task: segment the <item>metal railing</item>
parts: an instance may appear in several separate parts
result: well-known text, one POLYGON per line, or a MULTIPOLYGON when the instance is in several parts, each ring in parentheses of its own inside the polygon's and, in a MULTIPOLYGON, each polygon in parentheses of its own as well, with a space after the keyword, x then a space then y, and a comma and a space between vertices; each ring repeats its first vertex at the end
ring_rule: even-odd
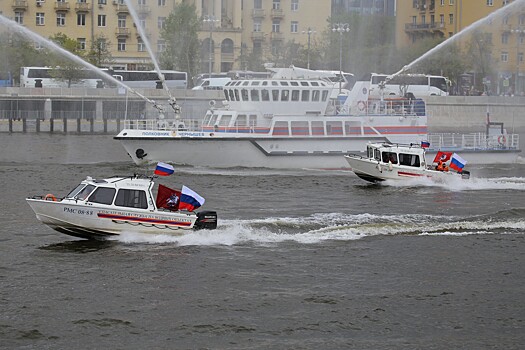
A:
POLYGON ((507 150, 510 149, 519 149, 519 134, 513 134, 488 135, 484 133, 457 134, 455 133, 444 133, 440 134, 429 134, 429 139, 432 149, 438 150, 457 149, 457 148, 474 150, 497 149, 507 150))

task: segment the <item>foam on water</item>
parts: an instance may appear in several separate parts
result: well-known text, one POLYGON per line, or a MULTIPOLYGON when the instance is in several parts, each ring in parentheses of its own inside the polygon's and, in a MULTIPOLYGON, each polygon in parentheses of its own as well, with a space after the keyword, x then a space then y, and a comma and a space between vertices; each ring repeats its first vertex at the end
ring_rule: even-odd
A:
POLYGON ((462 191, 496 190, 502 190, 525 191, 525 178, 521 177, 510 177, 488 178, 480 178, 472 177, 468 180, 464 180, 458 177, 452 177, 445 182, 439 181, 435 181, 429 178, 422 178, 410 178, 402 181, 392 180, 388 180, 381 184, 396 187, 438 187, 455 192, 462 191))
MULTIPOLYGON (((411 214, 397 215, 381 215, 361 214, 355 215, 338 213, 316 214, 305 217, 276 217, 254 220, 220 220, 218 229, 196 231, 180 236, 142 234, 130 232, 125 233, 114 239, 129 244, 174 244, 178 246, 227 246, 251 244, 266 246, 287 242, 295 242, 303 244, 314 244, 326 241, 349 241, 376 236, 414 235, 427 236, 456 236, 490 234, 499 234, 503 232, 509 232, 519 234, 525 233, 525 219, 523 215, 510 215, 508 211, 493 214, 467 218, 455 217, 411 214)), ((524 209, 516 209, 521 213, 524 209)))

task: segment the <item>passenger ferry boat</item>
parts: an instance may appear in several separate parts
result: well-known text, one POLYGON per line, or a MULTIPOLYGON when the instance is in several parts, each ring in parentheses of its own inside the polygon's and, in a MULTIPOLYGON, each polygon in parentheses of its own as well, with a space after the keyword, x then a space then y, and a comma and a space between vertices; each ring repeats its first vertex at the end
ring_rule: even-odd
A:
POLYGON ((366 156, 351 154, 344 156, 353 171, 356 175, 364 180, 372 182, 378 182, 388 180, 399 180, 422 177, 444 182, 452 178, 465 179, 470 178, 470 172, 465 170, 460 169, 460 172, 448 169, 448 165, 445 170, 438 170, 437 164, 435 165, 427 163, 425 155, 425 149, 418 144, 412 144, 404 145, 384 143, 372 143, 367 145, 366 156))
MULTIPOLYGON (((348 164, 344 161, 343 154, 362 152, 368 142, 411 143, 428 139, 427 118, 425 104, 421 99, 397 98, 369 99, 369 82, 357 81, 350 91, 342 89, 335 83, 324 77, 314 78, 315 74, 303 74, 304 69, 293 74, 289 72, 275 75, 270 79, 231 80, 223 89, 225 100, 219 103, 212 103, 204 118, 198 121, 159 120, 127 120, 123 130, 116 136, 136 164, 166 160, 174 163, 198 166, 221 167, 315 168, 330 169, 348 168, 348 164)), ((517 141, 508 137, 508 143, 517 141)), ((433 147, 441 147, 433 142, 433 147)))
POLYGON ((190 232, 195 229, 215 229, 217 225, 217 214, 213 211, 204 211, 198 212, 179 210, 179 203, 184 195, 178 191, 159 185, 156 200, 153 194, 154 178, 134 175, 129 177, 117 176, 99 180, 88 177, 63 198, 58 198, 51 194, 43 196, 34 196, 26 199, 40 221, 59 232, 72 236, 90 239, 101 239, 127 232, 180 235, 190 232))

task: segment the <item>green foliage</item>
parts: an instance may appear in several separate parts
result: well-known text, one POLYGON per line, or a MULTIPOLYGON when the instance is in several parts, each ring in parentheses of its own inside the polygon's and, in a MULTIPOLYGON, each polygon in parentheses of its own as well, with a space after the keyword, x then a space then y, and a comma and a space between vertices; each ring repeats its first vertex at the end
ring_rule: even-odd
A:
POLYGON ((160 60, 162 69, 173 69, 187 72, 189 77, 193 77, 197 74, 199 63, 199 57, 200 43, 198 38, 198 34, 201 24, 196 12, 195 6, 184 3, 177 4, 173 11, 168 17, 165 22, 165 27, 160 35, 165 40, 166 46, 165 50, 161 53, 160 60))
POLYGON ((102 67, 113 63, 113 58, 108 48, 111 46, 111 42, 103 35, 99 35, 101 36, 96 36, 92 43, 89 51, 86 57, 90 63, 98 67, 102 67))
MULTIPOLYGON (((61 68, 52 71, 50 73, 53 78, 60 81, 64 81, 68 83, 68 87, 71 87, 71 83, 76 83, 82 81, 84 77, 84 66, 73 61, 69 58, 59 53, 50 53, 52 65, 61 68)), ((84 59, 84 52, 78 48, 79 43, 74 39, 69 38, 68 36, 62 33, 58 33, 53 36, 50 39, 66 50, 79 57, 84 59)))
POLYGON ((19 83, 19 72, 21 67, 30 66, 44 66, 48 62, 47 57, 42 50, 37 50, 32 41, 28 41, 20 35, 4 33, 0 37, 0 47, 2 47, 2 52, 0 56, 2 60, 3 71, 9 71, 17 83, 19 83))

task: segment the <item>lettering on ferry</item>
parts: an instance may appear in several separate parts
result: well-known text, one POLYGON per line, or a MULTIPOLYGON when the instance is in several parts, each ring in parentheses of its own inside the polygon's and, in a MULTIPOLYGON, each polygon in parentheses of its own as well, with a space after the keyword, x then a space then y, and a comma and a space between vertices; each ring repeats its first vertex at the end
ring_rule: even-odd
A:
POLYGON ((142 134, 144 136, 170 136, 170 132, 152 131, 143 131, 142 134))
POLYGON ((206 134, 202 132, 179 132, 178 135, 182 137, 202 137, 206 134))

